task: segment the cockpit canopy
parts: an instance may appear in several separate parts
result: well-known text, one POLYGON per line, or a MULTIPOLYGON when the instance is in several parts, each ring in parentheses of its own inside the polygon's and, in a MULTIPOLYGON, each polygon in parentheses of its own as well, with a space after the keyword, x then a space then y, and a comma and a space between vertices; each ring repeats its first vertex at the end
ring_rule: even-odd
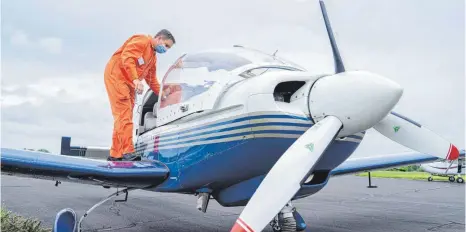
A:
POLYGON ((265 72, 264 68, 266 69, 302 71, 304 70, 297 65, 287 61, 281 58, 258 51, 244 48, 239 46, 235 46, 229 49, 213 50, 190 54, 186 54, 179 58, 171 68, 167 72, 162 81, 163 86, 162 91, 160 108, 177 103, 183 102, 208 90, 212 86, 219 83, 225 83, 240 76, 244 78, 248 78, 265 72))
POLYGON ((205 51, 197 53, 186 54, 179 58, 175 64, 180 61, 182 64, 181 68, 196 68, 205 67, 210 72, 219 70, 232 71, 247 66, 249 67, 255 65, 271 65, 292 68, 303 71, 304 69, 298 65, 279 57, 267 54, 256 50, 244 48, 240 46, 234 46, 233 48, 227 49, 205 51))
POLYGON ((245 58, 234 53, 230 53, 218 51, 209 51, 205 52, 192 54, 189 54, 182 58, 182 68, 206 68, 208 72, 211 72, 221 70, 231 71, 235 69, 252 63, 251 60, 245 58))
POLYGON ((161 84, 162 88, 159 95, 158 101, 153 111, 157 121, 157 125, 162 125, 195 112, 213 109, 216 101, 220 94, 227 85, 249 78, 273 71, 305 71, 302 67, 278 57, 255 50, 238 46, 227 49, 213 50, 209 50, 196 53, 186 54, 177 59, 164 76, 161 84))

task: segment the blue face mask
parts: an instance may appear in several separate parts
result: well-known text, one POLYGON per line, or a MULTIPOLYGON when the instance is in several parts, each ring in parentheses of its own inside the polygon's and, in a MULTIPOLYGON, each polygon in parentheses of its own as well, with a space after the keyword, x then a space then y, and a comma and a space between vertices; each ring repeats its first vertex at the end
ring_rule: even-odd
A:
POLYGON ((157 45, 154 50, 158 53, 165 53, 166 51, 166 47, 162 45, 157 45))

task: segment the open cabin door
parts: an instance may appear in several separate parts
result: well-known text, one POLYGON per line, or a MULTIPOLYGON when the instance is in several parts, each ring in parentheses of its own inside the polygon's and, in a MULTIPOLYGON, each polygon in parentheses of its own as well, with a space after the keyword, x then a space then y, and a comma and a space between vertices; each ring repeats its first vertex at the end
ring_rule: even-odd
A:
POLYGON ((135 131, 136 137, 143 133, 156 127, 156 109, 155 107, 158 101, 158 95, 154 94, 154 92, 149 88, 143 97, 140 104, 135 107, 135 112, 133 112, 135 116, 136 120, 138 127, 135 127, 135 131))
POLYGON ((250 61, 234 54, 218 52, 205 52, 189 55, 185 55, 178 59, 169 69, 163 79, 161 92, 157 106, 157 127, 166 124, 193 113, 200 112, 213 109, 215 102, 228 83, 237 79, 231 75, 230 71, 236 68, 250 63, 250 61))

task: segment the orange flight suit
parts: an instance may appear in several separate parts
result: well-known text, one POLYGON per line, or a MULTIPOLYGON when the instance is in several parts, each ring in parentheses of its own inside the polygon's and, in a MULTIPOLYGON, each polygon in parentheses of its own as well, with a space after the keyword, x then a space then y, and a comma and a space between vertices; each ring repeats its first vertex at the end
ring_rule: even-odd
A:
POLYGON ((149 35, 133 35, 113 54, 106 66, 104 76, 104 80, 108 95, 114 120, 114 125, 112 139, 112 145, 110 151, 110 156, 117 158, 121 158, 124 154, 131 153, 135 151, 132 139, 133 135, 133 114, 135 94, 135 87, 133 80, 138 79, 142 80, 144 78, 154 93, 158 95, 160 86, 156 76, 156 57, 155 52, 151 43, 152 37, 149 35))

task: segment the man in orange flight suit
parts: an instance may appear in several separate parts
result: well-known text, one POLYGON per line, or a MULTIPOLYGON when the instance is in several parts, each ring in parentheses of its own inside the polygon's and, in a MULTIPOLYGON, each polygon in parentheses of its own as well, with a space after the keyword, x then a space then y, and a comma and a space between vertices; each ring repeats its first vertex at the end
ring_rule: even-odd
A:
POLYGON ((113 54, 105 69, 104 80, 108 95, 114 120, 114 125, 109 160, 113 161, 124 160, 130 160, 132 161, 141 160, 141 156, 136 154, 133 143, 133 115, 135 92, 142 95, 143 89, 142 79, 144 79, 154 93, 158 95, 160 88, 156 75, 156 53, 164 53, 175 44, 175 40, 172 34, 164 28, 153 37, 149 35, 133 35, 113 54))

